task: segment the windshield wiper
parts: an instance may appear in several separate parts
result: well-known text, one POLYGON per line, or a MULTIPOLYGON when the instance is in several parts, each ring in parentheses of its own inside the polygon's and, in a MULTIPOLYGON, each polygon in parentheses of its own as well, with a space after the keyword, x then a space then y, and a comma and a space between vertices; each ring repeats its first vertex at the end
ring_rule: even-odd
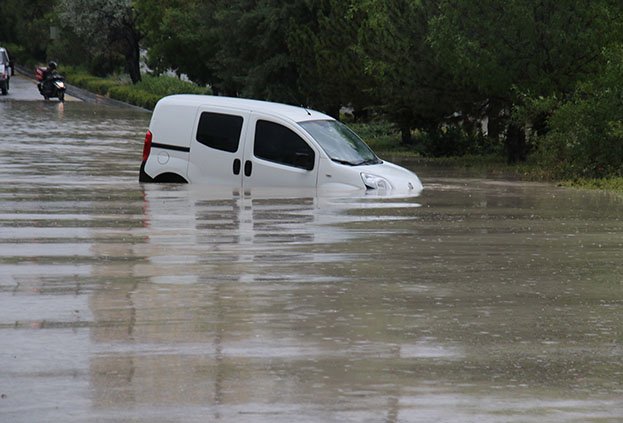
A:
POLYGON ((353 163, 349 161, 333 158, 330 159, 333 161, 342 164, 346 165, 353 166, 359 165, 359 163, 353 163))
POLYGON ((356 163, 351 164, 354 166, 377 164, 381 163, 381 161, 377 158, 375 158, 373 159, 364 160, 356 163))
POLYGON ((377 158, 364 160, 357 162, 353 162, 345 160, 335 158, 331 158, 331 160, 338 163, 347 165, 352 166, 359 166, 363 165, 378 164, 383 162, 377 158))

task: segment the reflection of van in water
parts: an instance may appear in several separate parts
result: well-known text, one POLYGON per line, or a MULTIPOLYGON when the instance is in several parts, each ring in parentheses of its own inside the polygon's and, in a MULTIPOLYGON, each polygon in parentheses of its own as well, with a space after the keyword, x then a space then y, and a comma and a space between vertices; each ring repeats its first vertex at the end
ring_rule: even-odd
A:
POLYGON ((233 187, 251 188, 256 187, 313 188, 328 190, 359 189, 401 194, 417 194, 423 186, 415 174, 399 166, 380 160, 364 142, 346 126, 327 115, 300 107, 254 100, 213 96, 175 95, 161 99, 155 107, 145 139, 139 181, 144 182, 188 182, 233 187))

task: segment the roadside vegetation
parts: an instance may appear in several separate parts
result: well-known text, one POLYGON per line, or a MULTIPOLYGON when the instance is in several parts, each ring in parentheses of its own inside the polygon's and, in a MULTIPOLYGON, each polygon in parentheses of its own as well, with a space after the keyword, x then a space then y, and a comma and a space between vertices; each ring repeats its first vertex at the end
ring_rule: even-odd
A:
POLYGON ((525 178, 570 181, 578 186, 622 190, 623 167, 623 2, 608 0, 558 2, 554 0, 485 0, 477 2, 458 0, 308 0, 252 2, 244 0, 169 0, 158 2, 140 0, 3 0, 0 4, 0 42, 19 63, 30 66, 55 59, 70 83, 94 92, 151 109, 160 97, 175 93, 207 93, 255 98, 311 107, 347 121, 381 154, 490 170, 525 178))
POLYGON ((85 70, 69 66, 65 66, 61 69, 68 82, 74 85, 100 95, 105 96, 141 107, 152 110, 159 99, 165 96, 175 94, 211 94, 211 90, 206 87, 200 87, 191 82, 184 81, 174 76, 161 75, 157 76, 147 74, 143 76, 140 82, 133 85, 127 76, 122 74, 105 77, 97 77, 85 70))

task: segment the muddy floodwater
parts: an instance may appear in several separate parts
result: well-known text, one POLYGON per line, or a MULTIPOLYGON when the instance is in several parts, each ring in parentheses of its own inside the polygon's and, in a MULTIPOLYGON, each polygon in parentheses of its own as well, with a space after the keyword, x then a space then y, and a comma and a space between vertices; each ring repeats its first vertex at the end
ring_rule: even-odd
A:
POLYGON ((313 193, 269 192, 212 192, 204 187, 184 185, 142 185, 137 182, 143 139, 150 113, 78 102, 59 103, 11 98, 11 93, 0 101, 0 422, 20 422, 622 422, 623 410, 623 199, 612 194, 566 189, 548 185, 462 175, 449 170, 414 167, 426 187, 419 197, 405 198, 352 196, 316 197, 313 193))

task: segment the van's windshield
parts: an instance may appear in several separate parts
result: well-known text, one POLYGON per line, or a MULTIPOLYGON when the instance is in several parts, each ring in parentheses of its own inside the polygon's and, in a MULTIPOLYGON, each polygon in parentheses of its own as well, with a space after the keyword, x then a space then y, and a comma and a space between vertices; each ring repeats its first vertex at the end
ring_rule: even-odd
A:
POLYGON ((378 164, 382 162, 369 147, 349 128, 345 125, 337 121, 329 120, 318 120, 312 121, 299 122, 299 125, 305 129, 320 145, 330 158, 334 161, 353 166, 372 164, 378 164))

